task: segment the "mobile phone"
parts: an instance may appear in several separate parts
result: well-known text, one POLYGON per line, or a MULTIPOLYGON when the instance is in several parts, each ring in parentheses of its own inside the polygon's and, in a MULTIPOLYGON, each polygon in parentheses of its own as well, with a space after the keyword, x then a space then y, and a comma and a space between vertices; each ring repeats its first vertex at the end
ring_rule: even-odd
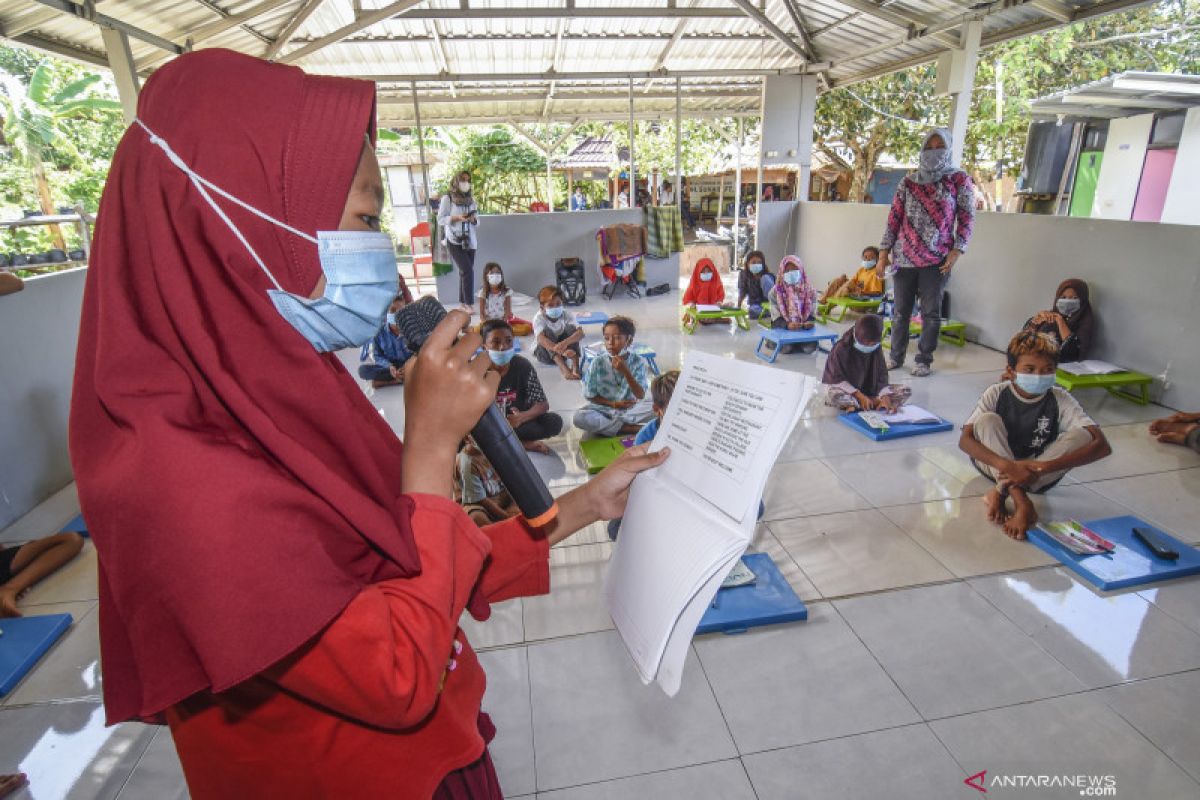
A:
POLYGON ((1142 527, 1134 527, 1133 532, 1134 536, 1143 542, 1151 551, 1157 557, 1164 560, 1175 560, 1180 556, 1171 546, 1171 544, 1155 531, 1142 527))

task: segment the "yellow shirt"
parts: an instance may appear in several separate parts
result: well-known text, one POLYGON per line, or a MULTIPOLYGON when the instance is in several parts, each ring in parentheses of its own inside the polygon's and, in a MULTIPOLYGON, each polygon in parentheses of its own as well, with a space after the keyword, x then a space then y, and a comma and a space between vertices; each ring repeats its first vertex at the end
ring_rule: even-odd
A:
POLYGON ((883 286, 883 282, 876 274, 874 267, 858 269, 852 280, 856 282, 862 287, 861 293, 867 295, 872 295, 883 294, 884 290, 883 286))

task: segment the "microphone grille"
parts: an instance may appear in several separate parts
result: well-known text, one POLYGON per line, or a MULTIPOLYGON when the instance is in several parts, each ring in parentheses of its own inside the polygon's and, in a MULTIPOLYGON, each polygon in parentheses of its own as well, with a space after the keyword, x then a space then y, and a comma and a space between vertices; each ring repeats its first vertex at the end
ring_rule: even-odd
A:
POLYGON ((408 347, 413 350, 419 350, 435 327, 447 315, 444 307, 432 295, 428 295, 398 311, 396 323, 402 334, 408 347))

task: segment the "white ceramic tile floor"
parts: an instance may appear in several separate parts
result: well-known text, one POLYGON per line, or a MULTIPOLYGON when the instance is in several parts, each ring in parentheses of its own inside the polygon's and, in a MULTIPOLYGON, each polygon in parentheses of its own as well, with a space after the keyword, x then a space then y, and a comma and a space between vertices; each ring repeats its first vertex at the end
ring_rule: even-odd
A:
MULTIPOLYGON (((561 800, 652 797, 673 800, 866 797, 956 798, 971 794, 962 779, 982 769, 1071 774, 1092 769, 1116 774, 1120 797, 1200 798, 1200 700, 1200 577, 1113 594, 1095 593, 1030 544, 1012 542, 986 522, 979 496, 988 488, 957 449, 958 431, 877 444, 838 423, 832 410, 814 403, 783 449, 766 494, 767 521, 759 525, 751 549, 769 554, 810 610, 810 621, 734 635, 698 637, 676 699, 641 685, 603 607, 602 579, 612 546, 597 524, 552 550, 552 594, 497 604, 489 621, 463 623, 489 675, 485 706, 500 729, 491 749, 507 796, 561 800)), ((131 723, 105 729, 99 697, 95 551, 89 545, 81 557, 23 598, 26 614, 71 610, 77 624, 0 706, 0 771, 27 770, 34 785, 15 797, 116 797, 137 800, 187 796, 168 730, 131 723)), ((1114 442, 1113 458, 1075 473, 1037 503, 1042 515, 1096 517, 1134 513, 1191 541, 1200 540, 1200 458, 1145 438, 1145 423, 1170 412, 1088 391, 1080 400, 1114 442)), ((756 334, 706 329, 690 337, 679 334, 677 297, 590 302, 588 307, 632 315, 663 369, 677 367, 688 350, 704 351, 755 363, 756 334)), ((960 425, 1003 367, 1002 354, 974 345, 939 348, 932 378, 897 376, 913 387, 914 401, 960 425)), ((553 409, 568 426, 534 462, 557 496, 586 481, 570 416, 583 403, 579 385, 562 381, 554 369, 538 369, 553 409)), ((0 532, 0 543, 50 534, 79 511, 73 484, 0 532)), ((369 398, 399 435, 404 425, 403 391, 379 390, 369 398)), ((781 357, 775 367, 820 376, 825 355, 781 357)), ((1036 796, 993 787, 995 797, 1036 796)), ((343 363, 355 369, 358 355, 342 353, 343 363)))

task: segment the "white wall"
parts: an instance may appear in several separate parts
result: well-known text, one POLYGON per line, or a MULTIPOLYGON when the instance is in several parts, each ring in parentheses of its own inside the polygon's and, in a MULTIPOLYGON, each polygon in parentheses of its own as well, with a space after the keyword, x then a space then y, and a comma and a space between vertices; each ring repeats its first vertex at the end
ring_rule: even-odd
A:
POLYGON ((1200 225, 1200 180, 1196 180, 1200 173, 1200 106, 1188 110, 1162 215, 1160 222, 1167 223, 1200 225))
POLYGON ((78 269, 27 279, 23 291, 0 298, 0 529, 5 527, 73 480, 67 447, 67 426, 82 298, 86 269, 78 269))
MULTIPOLYGON (((555 283, 554 265, 557 258, 576 257, 583 260, 589 296, 599 292, 596 234, 599 229, 614 224, 642 224, 643 215, 640 209, 501 215, 481 215, 475 266, 475 290, 479 289, 484 265, 494 260, 503 267, 507 285, 515 291, 533 296, 543 287, 555 283)), ((669 282, 674 290, 677 285, 680 254, 673 254, 667 259, 645 259, 647 281, 650 286, 669 282)), ((455 303, 458 298, 459 272, 455 269, 448 274, 437 278, 437 297, 444 303, 455 303)))
MULTIPOLYGON (((1030 315, 1050 306, 1059 281, 1074 276, 1088 281, 1099 324, 1094 356, 1156 377, 1153 396, 1172 408, 1200 410, 1200 348, 1196 347, 1197 312, 1200 307, 1200 228, 1193 226, 1033 215, 980 213, 968 252, 959 262, 950 283, 953 316, 968 323, 968 338, 1001 350, 1030 315)), ((836 203, 803 203, 797 208, 799 252, 818 286, 853 268, 863 246, 880 241, 889 207, 836 203)))

